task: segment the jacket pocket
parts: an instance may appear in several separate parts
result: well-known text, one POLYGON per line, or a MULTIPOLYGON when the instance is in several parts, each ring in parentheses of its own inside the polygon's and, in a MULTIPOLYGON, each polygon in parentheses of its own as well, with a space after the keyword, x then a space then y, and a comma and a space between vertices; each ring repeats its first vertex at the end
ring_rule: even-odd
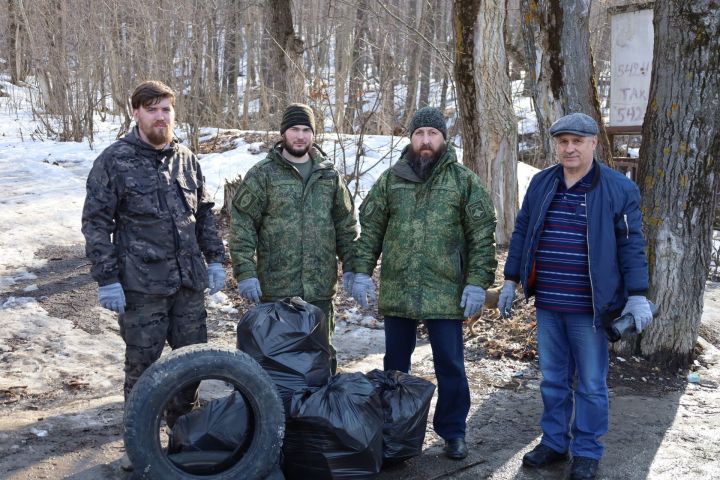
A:
POLYGON ((125 202, 125 209, 130 213, 142 215, 157 215, 160 211, 159 207, 158 186, 155 182, 145 180, 145 181, 132 178, 126 179, 125 202))
POLYGON ((187 209, 194 214, 197 210, 198 201, 197 196, 198 185, 194 178, 189 175, 180 175, 176 181, 180 188, 181 197, 187 209))

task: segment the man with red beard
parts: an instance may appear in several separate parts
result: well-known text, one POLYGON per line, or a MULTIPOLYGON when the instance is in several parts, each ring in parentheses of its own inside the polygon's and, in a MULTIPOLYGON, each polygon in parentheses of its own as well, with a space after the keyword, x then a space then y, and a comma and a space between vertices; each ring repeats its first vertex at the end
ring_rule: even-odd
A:
POLYGON ((379 177, 360 207, 361 234, 356 246, 352 295, 363 308, 376 296, 371 276, 381 253, 379 312, 385 316, 385 346, 384 369, 409 372, 416 341, 417 322, 424 322, 429 334, 438 386, 438 399, 433 420, 434 429, 445 441, 445 455, 452 459, 464 459, 468 453, 465 440, 466 420, 470 405, 470 394, 464 367, 462 320, 477 314, 485 301, 485 289, 492 285, 496 266, 494 238, 495 224, 494 207, 478 176, 457 161, 454 147, 446 142, 447 129, 441 112, 437 108, 425 107, 416 112, 409 127, 410 141, 398 162, 379 177))
MULTIPOLYGON (((233 273, 238 282, 238 293, 252 303, 273 301, 287 297, 297 296, 321 309, 326 316, 328 332, 331 338, 334 330, 334 310, 332 299, 336 292, 337 258, 343 262, 344 280, 349 281, 353 276, 350 270, 353 242, 358 233, 353 204, 343 178, 314 140, 316 125, 313 110, 305 104, 292 104, 284 111, 280 131, 282 138, 264 159, 250 169, 240 186, 233 201, 231 234, 229 246, 233 264, 233 273)), ((335 373, 336 363, 335 352, 331 345, 331 371, 335 373)))
MULTIPOLYGON (((175 93, 166 85, 157 81, 146 81, 137 87, 130 98, 136 127, 130 133, 104 150, 94 163, 87 180, 87 193, 82 216, 82 230, 86 240, 86 254, 92 262, 91 274, 99 285, 99 302, 104 307, 119 313, 120 333, 126 344, 124 393, 126 398, 143 371, 159 358, 166 342, 173 348, 207 342, 204 290, 209 287, 212 294, 224 287, 225 275, 223 265, 224 249, 212 211, 213 203, 208 193, 197 157, 173 136, 175 93)), ((198 385, 191 385, 173 400, 166 413, 166 421, 171 427, 177 417, 191 409, 198 385)), ((130 469, 129 462, 123 461, 123 468, 130 469)))

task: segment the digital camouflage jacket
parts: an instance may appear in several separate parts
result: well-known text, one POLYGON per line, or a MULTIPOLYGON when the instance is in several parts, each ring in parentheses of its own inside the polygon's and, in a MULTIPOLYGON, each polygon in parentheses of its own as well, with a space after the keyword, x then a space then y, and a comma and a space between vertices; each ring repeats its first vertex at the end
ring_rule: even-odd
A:
POLYGON ((252 277, 259 279, 264 301, 272 301, 289 296, 299 296, 309 302, 331 299, 336 292, 337 260, 338 256, 345 267, 351 265, 353 242, 357 234, 357 223, 352 202, 344 180, 317 145, 310 149, 313 169, 305 187, 299 171, 282 156, 281 147, 276 145, 266 158, 251 168, 237 191, 233 202, 230 250, 235 278, 239 281, 252 277))
POLYGON ((450 144, 425 183, 418 178, 406 160, 407 147, 398 163, 383 173, 374 185, 360 207, 361 234, 356 247, 355 272, 371 274, 381 253, 382 259, 380 280, 379 309, 382 314, 423 320, 430 319, 463 319, 463 311, 459 306, 463 289, 466 284, 473 284, 486 289, 493 284, 496 265, 494 235, 496 221, 493 205, 476 174, 457 162, 454 148, 450 144))
POLYGON ((95 161, 87 180, 87 192, 82 217, 82 229, 86 242, 86 254, 92 262, 91 275, 101 286, 120 281, 125 290, 149 294, 166 295, 172 294, 182 286, 198 291, 205 290, 208 282, 205 262, 223 262, 224 249, 212 211, 213 203, 207 193, 197 156, 174 139, 164 150, 158 150, 142 141, 136 129, 105 149, 95 161))

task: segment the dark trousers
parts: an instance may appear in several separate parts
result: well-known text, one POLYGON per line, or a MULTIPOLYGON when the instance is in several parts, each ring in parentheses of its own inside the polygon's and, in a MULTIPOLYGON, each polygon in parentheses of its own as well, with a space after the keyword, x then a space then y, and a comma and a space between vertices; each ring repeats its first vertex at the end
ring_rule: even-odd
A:
MULTIPOLYGON (((464 366, 464 346, 462 332, 462 320, 433 319, 425 321, 430 338, 434 367, 438 385, 438 399, 433 420, 433 425, 436 433, 446 440, 465 437, 466 421, 470 405, 470 393, 464 366)), ((416 321, 408 318, 385 316, 385 340, 386 352, 384 358, 384 370, 395 370, 410 373, 411 357, 416 345, 416 321)))
POLYGON ((332 339, 335 327, 335 314, 334 305, 332 300, 318 300, 320 301, 308 302, 322 310, 326 318, 328 330, 328 335, 331 357, 331 372, 334 376, 336 372, 337 366, 337 358, 336 351, 332 343, 332 339))
MULTIPOLYGON (((120 333, 126 344, 125 361, 125 375, 124 394, 126 399, 140 376, 148 367, 160 357, 166 342, 173 349, 189 345, 207 342, 206 313, 204 302, 204 292, 182 288, 170 296, 148 295, 135 292, 126 292, 126 303, 125 314, 119 316, 120 333)), ((192 409, 199 384, 195 383, 184 389, 167 407, 166 422, 171 426, 176 418, 192 409)))

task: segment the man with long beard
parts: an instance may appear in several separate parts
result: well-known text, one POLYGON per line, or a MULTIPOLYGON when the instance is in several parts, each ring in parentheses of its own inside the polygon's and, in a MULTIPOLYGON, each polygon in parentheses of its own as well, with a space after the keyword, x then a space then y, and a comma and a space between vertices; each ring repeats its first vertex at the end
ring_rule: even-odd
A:
POLYGON ((429 335, 438 385, 438 399, 433 421, 435 431, 445 440, 445 455, 454 460, 467 457, 465 437, 466 419, 470 405, 470 394, 464 367, 463 319, 479 313, 485 299, 485 290, 493 283, 496 265, 494 238, 495 222, 494 208, 477 175, 457 162, 454 147, 446 143, 447 128, 441 112, 437 108, 426 107, 417 111, 412 119, 409 130, 411 141, 396 164, 381 175, 360 207, 361 234, 357 242, 352 295, 361 306, 368 307, 368 298, 375 299, 375 289, 371 276, 380 255, 382 259, 380 282, 379 312, 385 316, 385 369, 409 372, 416 341, 416 328, 419 321, 425 322, 429 335))
MULTIPOLYGON (((104 307, 119 313, 120 334, 126 344, 124 393, 126 400, 139 376, 161 355, 166 341, 173 349, 207 341, 204 290, 209 287, 212 294, 224 287, 225 275, 223 265, 224 249, 212 211, 213 203, 207 191, 197 157, 173 137, 175 93, 166 85, 157 81, 148 81, 138 85, 130 98, 136 126, 130 133, 104 150, 94 163, 87 180, 87 192, 82 217, 82 231, 86 240, 86 254, 92 262, 91 274, 99 285, 99 302, 104 307)), ((171 427, 177 417, 191 409, 198 385, 191 385, 172 401, 166 413, 166 421, 171 427)), ((131 468, 126 456, 121 463, 126 470, 131 468)))
MULTIPOLYGON (((297 296, 321 309, 325 315, 330 339, 334 330, 334 309, 332 300, 336 291, 337 257, 343 262, 344 280, 350 281, 353 243, 357 233, 353 204, 343 178, 318 145, 314 144, 315 120, 312 108, 303 104, 292 104, 284 111, 280 131, 282 138, 265 158, 248 171, 233 200, 230 246, 234 275, 238 282, 238 293, 252 303, 272 301, 286 297, 297 296)), ((335 374, 336 366, 335 352, 331 345, 332 359, 331 371, 335 374)))

